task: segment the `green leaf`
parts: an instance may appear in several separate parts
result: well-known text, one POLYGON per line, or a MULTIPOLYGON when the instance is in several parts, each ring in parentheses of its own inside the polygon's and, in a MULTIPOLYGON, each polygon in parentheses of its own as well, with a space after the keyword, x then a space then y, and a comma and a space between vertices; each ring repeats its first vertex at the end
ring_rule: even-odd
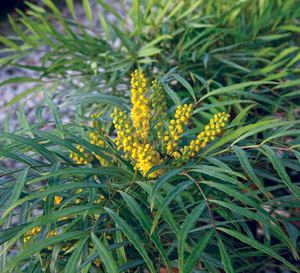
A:
MULTIPOLYGON (((28 195, 27 196, 17 200, 15 203, 9 205, 9 206, 3 213, 0 222, 1 225, 7 216, 13 209, 27 201, 28 201, 43 197, 43 196, 47 196, 51 194, 60 193, 64 191, 81 188, 101 188, 104 186, 103 185, 88 183, 81 183, 77 182, 79 183, 71 183, 63 185, 53 186, 42 191, 37 191, 32 194, 28 195)), ((43 180, 42 176, 40 180, 43 180)))
POLYGON ((298 257, 297 249, 295 247, 289 238, 285 233, 284 230, 281 229, 279 225, 273 223, 272 220, 258 212, 253 212, 247 208, 244 208, 240 206, 235 205, 233 202, 225 202, 217 200, 214 200, 210 199, 209 201, 216 204, 228 209, 232 212, 235 212, 239 214, 237 215, 242 215, 250 219, 252 219, 258 222, 262 225, 267 227, 274 232, 274 236, 281 241, 290 248, 293 253, 294 257, 298 257))
POLYGON ((152 221, 151 234, 152 234, 155 229, 162 214, 167 207, 172 201, 174 199, 182 193, 187 187, 193 183, 192 181, 184 181, 172 189, 166 196, 163 200, 162 204, 159 206, 154 218, 153 223, 152 221))
POLYGON ((82 0, 83 5, 86 16, 89 22, 92 23, 93 20, 92 15, 91 7, 89 1, 90 0, 82 0))
POLYGON ((104 264, 108 273, 118 273, 118 267, 111 253, 105 246, 97 237, 93 232, 91 235, 91 237, 93 242, 96 247, 98 253, 101 260, 104 264))
POLYGON ((5 46, 16 50, 20 50, 21 48, 15 43, 11 40, 10 40, 5 37, 1 35, 0 36, 0 42, 5 45, 5 46))
POLYGON ((49 152, 45 147, 33 140, 28 138, 19 136, 14 134, 8 133, 0 133, 0 140, 4 140, 3 139, 7 140, 12 140, 18 143, 24 144, 26 146, 31 147, 39 153, 46 159, 50 162, 54 162, 56 161, 56 157, 54 157, 52 153, 49 152))
POLYGON ((108 4, 103 0, 96 0, 101 6, 101 7, 109 13, 113 14, 118 20, 118 21, 122 22, 123 20, 123 19, 120 15, 112 5, 108 4))
POLYGON ((183 272, 181 273, 188 272, 184 270, 184 249, 186 241, 186 240, 191 229, 195 224, 198 220, 205 208, 205 203, 201 202, 186 218, 184 222, 181 227, 178 240, 178 262, 179 272, 183 272))
POLYGON ((132 212, 132 213, 139 221, 142 226, 146 231, 157 248, 165 263, 165 264, 169 270, 170 271, 171 271, 171 267, 170 262, 167 256, 159 239, 158 233, 154 231, 151 237, 151 221, 149 217, 145 214, 140 206, 131 196, 124 192, 120 192, 120 193, 125 201, 132 212))
POLYGON ((5 109, 20 101, 23 98, 32 93, 40 90, 41 89, 41 85, 37 85, 33 87, 26 90, 22 92, 17 95, 14 96, 10 101, 5 104, 4 109, 5 109))
POLYGON ((38 82, 42 82, 38 79, 27 77, 15 77, 13 78, 9 78, 9 79, 4 81, 0 83, 0 87, 6 85, 6 84, 21 83, 25 83, 38 82))
POLYGON ((193 246, 192 251, 187 260, 184 266, 184 272, 192 272, 192 270, 194 266, 199 259, 202 253, 213 236, 214 232, 214 230, 212 229, 200 238, 196 244, 196 245, 193 246))
POLYGON ((243 103, 253 103, 253 101, 249 100, 228 100, 228 101, 213 103, 207 104, 198 108, 193 111, 193 114, 212 109, 216 111, 219 110, 216 108, 229 105, 235 105, 243 103))
POLYGON ((135 44, 129 38, 126 32, 122 30, 120 30, 118 26, 114 24, 113 23, 112 27, 115 33, 120 39, 123 45, 129 52, 133 53, 135 49, 135 44))
POLYGON ((87 238, 85 238, 81 240, 74 245, 75 250, 72 254, 68 260, 68 261, 65 267, 64 272, 67 273, 78 272, 77 267, 80 257, 82 254, 82 250, 85 244, 86 244, 87 238))
POLYGON ((210 92, 203 96, 202 96, 198 102, 200 102, 211 96, 222 95, 230 93, 233 93, 242 92, 243 89, 250 86, 256 86, 258 85, 270 83, 271 82, 261 81, 250 81, 252 82, 248 82, 237 84, 231 85, 226 87, 222 87, 210 92))
POLYGON ((124 219, 123 219, 112 210, 108 208, 105 208, 105 211, 110 215, 121 230, 131 243, 133 244, 137 251, 138 251, 148 267, 151 273, 155 273, 157 272, 146 250, 143 245, 145 244, 141 241, 141 240, 137 234, 132 228, 132 227, 128 225, 124 219))
POLYGON ((12 193, 8 202, 8 204, 11 204, 17 201, 21 195, 22 191, 23 191, 27 176, 28 175, 29 167, 27 167, 22 171, 18 177, 17 181, 16 182, 12 193))
POLYGON ((262 208, 261 207, 259 203, 255 200, 249 197, 244 193, 239 190, 236 189, 230 185, 226 184, 218 183, 210 181, 202 181, 200 182, 204 184, 214 188, 227 194, 227 195, 231 196, 245 204, 246 204, 254 208, 266 217, 270 219, 269 220, 275 222, 273 223, 278 223, 275 218, 262 208))
POLYGON ((251 105, 246 106, 248 107, 243 108, 237 116, 232 120, 231 125, 238 125, 247 117, 249 110, 257 105, 253 104, 251 105))
POLYGON ((76 105, 84 105, 94 103, 102 103, 115 106, 127 111, 129 110, 129 105, 128 100, 115 96, 104 94, 85 94, 83 95, 77 95, 72 98, 72 102, 76 105))
POLYGON ((281 256, 279 255, 269 247, 262 244, 257 241, 246 236, 238 232, 225 228, 221 227, 217 227, 217 229, 237 239, 243 243, 248 245, 276 259, 281 262, 289 268, 295 272, 300 272, 300 270, 296 268, 296 267, 281 256))
POLYGON ((148 43, 143 46, 144 50, 146 48, 153 48, 155 45, 164 40, 171 39, 172 39, 172 36, 167 34, 162 34, 164 35, 160 35, 157 37, 152 41, 148 43))
MULTIPOLYGON (((45 102, 50 109, 53 115, 57 129, 60 129, 58 130, 62 131, 62 120, 61 120, 59 112, 57 107, 49 97, 47 93, 48 92, 44 92, 44 98, 45 102)), ((54 84, 53 88, 54 90, 56 86, 54 84)))
POLYGON ((191 85, 190 85, 188 81, 187 81, 182 77, 178 74, 172 74, 172 76, 186 88, 192 97, 195 102, 196 102, 196 98, 194 90, 191 85))
POLYGON ((133 7, 133 11, 134 31, 137 35, 140 35, 142 31, 143 24, 142 19, 143 19, 143 15, 140 9, 140 1, 138 0, 133 0, 132 3, 133 7))
POLYGON ((179 96, 175 93, 175 91, 170 88, 168 84, 163 83, 164 90, 165 90, 168 95, 173 101, 176 105, 180 105, 180 100, 179 96))
POLYGON ((222 240, 220 236, 218 236, 218 245, 221 257, 222 263, 224 266, 225 272, 228 273, 235 273, 235 270, 233 268, 232 262, 230 257, 226 250, 222 240))
POLYGON ((293 46, 294 47, 289 47, 285 49, 273 59, 273 62, 277 62, 284 58, 285 57, 293 53, 298 50, 299 50, 299 47, 293 46))
POLYGON ((34 138, 34 134, 33 136, 30 126, 30 125, 26 117, 25 111, 24 108, 24 104, 21 104, 18 111, 17 110, 17 115, 19 123, 26 133, 28 133, 28 135, 32 138, 34 138))
POLYGON ((264 195, 268 198, 268 195, 264 188, 263 184, 262 183, 258 178, 253 169, 248 159, 246 152, 242 149, 240 147, 234 146, 234 151, 238 158, 243 168, 246 172, 247 174, 253 181, 264 195))
POLYGON ((70 12, 74 19, 75 17, 76 19, 76 15, 74 5, 74 1, 72 0, 66 0, 66 3, 70 12))
POLYGON ((142 47, 138 52, 138 57, 143 58, 143 57, 147 57, 159 54, 162 51, 159 48, 155 47, 142 47))
MULTIPOLYGON (((174 218, 172 213, 168 207, 167 207, 163 213, 164 220, 167 222, 171 229, 178 238, 179 235, 179 228, 174 218)), ((143 181, 137 181, 137 184, 149 194, 150 196, 153 190, 153 186, 151 184, 147 184, 143 181)), ((163 201, 163 197, 158 193, 160 192, 156 192, 154 200, 154 203, 158 206, 156 207, 160 207, 163 201)))
POLYGON ((53 12, 55 14, 60 17, 61 17, 61 14, 59 10, 54 3, 50 0, 43 0, 43 1, 53 12))
MULTIPOLYGON (((19 225, 14 227, 1 230, 0 231, 0 245, 2 245, 9 240, 15 236, 25 225, 19 225)), ((1 251, 0 253, 2 254, 1 251)))
MULTIPOLYGON (((14 20, 11 15, 8 15, 8 17, 10 24, 15 32, 18 36, 20 38, 25 42, 32 46, 34 46, 37 44, 33 40, 31 36, 25 34, 20 28, 14 20)), ((2 85, 1 83, 0 87, 2 85)), ((23 78, 22 76, 21 78, 23 78)))
POLYGON ((270 160, 274 168, 278 173, 282 180, 282 182, 286 184, 286 185, 296 197, 300 200, 300 189, 292 182, 283 165, 279 157, 271 147, 264 145, 263 144, 263 149, 270 160))
POLYGON ((110 29, 107 21, 105 17, 100 13, 98 15, 100 23, 102 27, 105 32, 107 38, 109 39, 110 37, 110 29))
POLYGON ((153 208, 153 202, 155 197, 155 193, 167 182, 172 178, 179 174, 182 170, 182 168, 178 168, 180 169, 173 169, 162 176, 158 178, 158 179, 154 185, 154 186, 150 195, 150 200, 151 208, 153 208))

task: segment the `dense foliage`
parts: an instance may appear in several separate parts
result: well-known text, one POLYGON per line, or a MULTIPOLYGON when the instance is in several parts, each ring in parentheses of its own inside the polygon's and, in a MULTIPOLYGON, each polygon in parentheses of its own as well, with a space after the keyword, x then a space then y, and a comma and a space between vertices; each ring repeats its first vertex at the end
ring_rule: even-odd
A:
POLYGON ((119 1, 125 15, 102 0, 96 0, 103 12, 98 13, 101 30, 94 28, 94 15, 88 0, 82 1, 90 25, 84 26, 77 21, 73 0, 65 0, 71 16, 65 19, 56 5, 49 0, 44 0, 44 5, 38 6, 28 3, 29 9, 11 22, 17 37, 0 37, 0 41, 5 45, 0 65, 10 65, 39 72, 39 78, 15 78, 1 84, 34 81, 37 87, 24 92, 8 105, 36 91, 44 91, 45 106, 36 106, 36 120, 33 125, 27 121, 23 106, 18 113, 20 128, 10 133, 7 119, 0 134, 0 208, 0 272, 180 272, 264 272, 277 269, 299 272, 300 145, 299 104, 299 48, 300 2, 295 0, 215 1, 190 0, 134 1, 129 5, 119 1), (52 96, 60 96, 62 101, 77 106, 74 119, 67 123, 62 123, 60 106, 53 103, 52 96), (44 52, 40 66, 25 66, 22 59, 33 50, 44 52), (154 80, 151 89, 140 70, 134 68, 142 69, 149 80, 154 80), (44 120, 44 111, 51 111, 53 119, 44 120), (106 19, 109 14, 113 16, 114 22, 106 19), (131 83, 128 78, 133 71, 131 83))

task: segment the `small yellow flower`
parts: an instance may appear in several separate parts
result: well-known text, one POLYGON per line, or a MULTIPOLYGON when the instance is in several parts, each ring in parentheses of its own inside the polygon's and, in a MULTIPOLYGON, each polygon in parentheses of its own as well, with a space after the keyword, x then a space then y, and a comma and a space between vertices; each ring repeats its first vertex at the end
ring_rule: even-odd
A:
POLYGON ((61 202, 63 198, 60 196, 54 196, 54 205, 59 205, 61 202))

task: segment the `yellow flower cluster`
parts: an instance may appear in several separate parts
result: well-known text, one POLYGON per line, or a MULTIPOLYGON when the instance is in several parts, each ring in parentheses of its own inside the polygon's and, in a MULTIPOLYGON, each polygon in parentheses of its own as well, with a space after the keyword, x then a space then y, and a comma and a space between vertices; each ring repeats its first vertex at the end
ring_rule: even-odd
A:
POLYGON ((31 238, 35 236, 39 233, 41 232, 41 227, 39 226, 37 226, 33 228, 29 231, 25 233, 23 240, 24 244, 28 243, 31 239, 31 238))
MULTIPOLYGON (((148 143, 146 144, 136 145, 136 146, 132 151, 132 158, 137 162, 135 166, 136 169, 140 170, 144 177, 147 173, 153 166, 158 165, 163 163, 163 161, 161 158, 159 153, 148 143)), ((157 170, 148 175, 149 178, 154 178, 162 174, 162 170, 157 170)))
MULTIPOLYGON (((93 119, 91 123, 91 127, 95 129, 94 131, 90 131, 89 134, 89 142, 93 145, 100 147, 108 147, 103 139, 105 132, 105 131, 101 126, 97 119, 100 116, 96 114, 92 114, 91 117, 93 119)), ((90 163, 93 159, 93 156, 99 161, 101 165, 106 166, 108 165, 108 162, 103 158, 99 155, 92 151, 92 155, 84 151, 86 150, 82 147, 82 146, 78 144, 76 147, 80 153, 84 154, 82 155, 81 155, 77 153, 71 152, 70 154, 70 158, 74 160, 76 163, 81 165, 90 163)))
POLYGON ((220 134, 225 126, 225 122, 229 119, 229 115, 224 112, 220 112, 220 113, 214 115, 214 117, 210 120, 209 124, 204 127, 204 131, 203 131, 199 134, 198 135, 196 139, 191 141, 190 144, 180 149, 180 152, 177 151, 173 153, 174 158, 175 158, 180 162, 185 162, 196 155, 200 150, 202 148, 206 147, 206 146, 209 142, 210 141, 214 140, 216 136, 220 134))
POLYGON ((147 85, 147 81, 143 73, 136 70, 131 75, 131 95, 132 93, 131 101, 133 106, 131 112, 131 117, 133 122, 133 126, 136 130, 135 132, 137 136, 143 138, 141 139, 146 139, 148 135, 150 128, 150 121, 151 117, 149 105, 149 99, 145 96, 148 92, 147 85))
POLYGON ((180 136, 183 132, 184 131, 183 126, 187 125, 189 121, 193 106, 192 104, 185 104, 183 105, 179 105, 176 110, 175 115, 175 119, 171 119, 168 128, 167 132, 165 132, 163 139, 167 154, 171 154, 177 149, 178 145, 178 141, 180 136))
POLYGON ((78 153, 71 152, 70 154, 70 158, 75 161, 76 164, 81 165, 90 163, 92 160, 92 158, 89 153, 85 152, 85 150, 80 144, 76 145, 76 149, 83 155, 81 155, 78 153))
POLYGON ((118 150, 123 150, 126 158, 129 158, 130 152, 132 149, 133 144, 134 140, 134 131, 131 120, 129 118, 127 114, 123 111, 116 108, 115 108, 113 113, 110 115, 112 116, 114 125, 117 130, 117 136, 114 141, 116 145, 118 150))
MULTIPOLYGON (((135 163, 135 169, 139 170, 144 176, 153 166, 163 163, 158 152, 154 150, 152 146, 148 142, 147 137, 140 137, 139 138, 140 134, 136 134, 134 130, 131 122, 128 116, 121 110, 115 109, 112 114, 113 120, 114 125, 117 130, 117 136, 114 141, 117 146, 117 150, 123 150, 126 158, 132 159, 135 163)), ((160 174, 159 170, 151 173, 149 177, 155 177, 160 174)))
MULTIPOLYGON (((101 126, 97 119, 99 116, 94 114, 90 117, 95 119, 91 122, 91 126, 97 130, 89 132, 89 140, 90 144, 95 145, 99 147, 108 147, 103 139, 105 132, 105 131, 101 126)), ((92 152, 93 156, 99 161, 102 166, 108 166, 108 162, 103 158, 99 155, 94 152, 92 152)))

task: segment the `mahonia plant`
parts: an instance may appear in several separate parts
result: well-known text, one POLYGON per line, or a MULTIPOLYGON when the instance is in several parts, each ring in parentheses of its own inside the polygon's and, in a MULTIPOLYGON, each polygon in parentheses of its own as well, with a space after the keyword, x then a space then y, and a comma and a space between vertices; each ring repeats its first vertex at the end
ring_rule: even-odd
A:
MULTIPOLYGON (((222 112, 215 114, 204 128, 204 130, 197 135, 196 139, 191 140, 189 144, 179 148, 179 141, 189 123, 193 109, 193 104, 188 104, 178 105, 173 118, 169 120, 167 112, 167 100, 162 86, 156 79, 152 83, 152 92, 150 97, 148 93, 148 84, 143 72, 136 70, 131 74, 131 99, 132 107, 130 113, 117 108, 115 108, 111 116, 116 130, 116 136, 113 140, 118 151, 123 151, 125 158, 131 161, 135 169, 141 172, 144 177, 155 178, 159 176, 163 173, 163 169, 159 169, 149 172, 154 166, 162 165, 166 158, 171 159, 173 165, 178 166, 188 161, 192 158, 211 141, 221 134, 229 117, 229 114, 222 112)), ((92 162, 93 156, 105 167, 109 163, 101 157, 95 154, 90 155, 79 144, 77 148, 80 154, 75 153, 71 153, 70 156, 77 164, 86 164, 92 162)), ((95 120, 91 126, 96 129, 89 133, 90 143, 102 147, 106 147, 104 139, 105 130, 99 126, 99 122, 95 120)), ((94 114, 92 117, 97 118, 94 114)))

